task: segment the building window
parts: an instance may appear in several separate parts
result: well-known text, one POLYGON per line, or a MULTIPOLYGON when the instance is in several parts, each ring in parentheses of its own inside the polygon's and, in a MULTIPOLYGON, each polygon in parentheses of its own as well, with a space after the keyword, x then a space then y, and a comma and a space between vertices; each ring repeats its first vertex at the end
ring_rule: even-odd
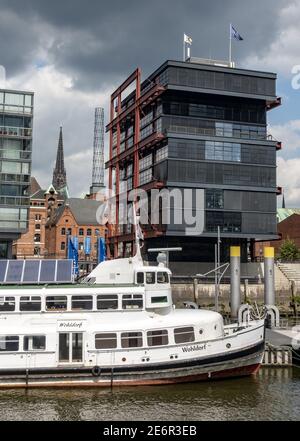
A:
POLYGON ((147 334, 147 340, 148 346, 157 346, 168 345, 168 331, 166 330, 156 330, 154 331, 148 331, 147 334))
POLYGON ((139 168, 141 171, 152 166, 153 163, 152 154, 146 156, 145 157, 140 159, 139 162, 139 168))
POLYGON ((61 242, 61 249, 63 252, 66 248, 66 243, 65 242, 61 242))
POLYGON ((230 143, 210 141, 205 141, 205 159, 208 160, 229 161, 234 162, 241 162, 241 144, 235 143, 230 143))
POLYGON ((103 333, 99 334, 95 334, 95 349, 112 349, 117 348, 117 334, 115 333, 103 333))
POLYGON ((240 212, 228 212, 206 211, 206 231, 211 232, 217 232, 218 226, 219 226, 221 232, 231 232, 236 233, 241 232, 241 227, 242 221, 240 212))
POLYGON ((177 344, 184 343, 193 342, 195 341, 195 337, 194 328, 192 327, 184 327, 180 328, 175 328, 174 331, 174 335, 175 343, 177 344))
POLYGON ((140 173, 139 177, 140 185, 143 185, 147 183, 152 181, 153 177, 152 170, 152 168, 150 168, 140 173))
POLYGON ((67 234, 71 236, 72 234, 72 228, 68 228, 67 230, 67 234))
POLYGON ((24 340, 23 347, 24 351, 41 350, 45 350, 46 348, 46 337, 42 335, 38 336, 24 336, 24 340))
POLYGON ((34 247, 34 256, 40 256, 40 248, 38 247, 34 247))
POLYGON ((206 208, 215 209, 223 209, 224 207, 224 194, 223 190, 215 189, 208 189, 205 191, 206 197, 206 208))
POLYGON ((37 243, 41 242, 41 235, 39 234, 35 234, 34 237, 34 242, 37 243))
POLYGON ((92 235, 92 231, 89 227, 87 230, 87 236, 91 236, 92 235))
POLYGON ((41 229, 41 225, 39 224, 35 224, 35 228, 36 230, 40 230, 41 229))
POLYGON ((84 243, 83 242, 79 242, 79 249, 80 251, 84 250, 84 243))
POLYGON ((142 347, 143 345, 143 343, 142 332, 127 332, 121 334, 121 347, 124 348, 142 347))
POLYGON ((156 151, 155 156, 155 161, 156 163, 159 162, 164 159, 168 157, 168 146, 164 146, 156 151))
POLYGON ((42 220, 41 219, 41 215, 40 214, 36 214, 35 216, 35 220, 38 221, 42 220))
POLYGON ((66 233, 66 229, 65 228, 61 228, 61 235, 65 235, 66 233))
POLYGON ((79 230, 79 236, 83 236, 84 234, 84 230, 85 229, 81 228, 79 230))

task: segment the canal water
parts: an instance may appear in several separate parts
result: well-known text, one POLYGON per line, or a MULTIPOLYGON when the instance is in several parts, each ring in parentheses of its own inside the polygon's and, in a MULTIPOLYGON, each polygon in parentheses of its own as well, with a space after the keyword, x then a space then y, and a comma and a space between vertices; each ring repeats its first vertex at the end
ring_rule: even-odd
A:
POLYGON ((256 376, 230 380, 166 386, 139 387, 106 389, 79 389, 9 390, 0 390, 0 420, 72 421, 87 420, 156 420, 160 421, 177 420, 181 421, 192 420, 300 420, 300 369, 284 368, 262 368, 256 376))

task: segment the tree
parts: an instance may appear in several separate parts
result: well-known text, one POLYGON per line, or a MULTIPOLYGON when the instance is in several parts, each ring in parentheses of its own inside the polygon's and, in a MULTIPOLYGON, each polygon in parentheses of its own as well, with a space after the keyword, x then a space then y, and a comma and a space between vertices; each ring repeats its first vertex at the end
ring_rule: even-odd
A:
POLYGON ((300 259, 300 251, 293 240, 287 239, 286 239, 281 246, 279 250, 279 258, 283 261, 294 261, 300 259))

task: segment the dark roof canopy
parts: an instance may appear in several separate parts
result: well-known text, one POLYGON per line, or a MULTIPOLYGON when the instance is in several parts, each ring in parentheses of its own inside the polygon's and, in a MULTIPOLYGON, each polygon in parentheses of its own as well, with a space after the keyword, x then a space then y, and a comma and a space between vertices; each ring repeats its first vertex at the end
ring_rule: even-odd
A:
POLYGON ((95 226, 99 225, 97 218, 97 212, 98 208, 102 205, 102 202, 94 200, 88 199, 74 198, 70 198, 65 201, 65 204, 58 208, 51 222, 52 225, 56 225, 63 214, 67 205, 72 213, 78 225, 95 225, 95 226))

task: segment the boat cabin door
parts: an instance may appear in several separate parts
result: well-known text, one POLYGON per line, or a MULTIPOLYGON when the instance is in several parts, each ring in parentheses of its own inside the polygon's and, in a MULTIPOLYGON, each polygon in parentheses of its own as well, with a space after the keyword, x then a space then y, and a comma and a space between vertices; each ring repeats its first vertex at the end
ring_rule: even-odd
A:
POLYGON ((82 332, 65 332, 63 333, 59 333, 58 353, 59 359, 59 364, 64 363, 77 363, 81 364, 84 362, 83 357, 83 337, 84 337, 82 332))

